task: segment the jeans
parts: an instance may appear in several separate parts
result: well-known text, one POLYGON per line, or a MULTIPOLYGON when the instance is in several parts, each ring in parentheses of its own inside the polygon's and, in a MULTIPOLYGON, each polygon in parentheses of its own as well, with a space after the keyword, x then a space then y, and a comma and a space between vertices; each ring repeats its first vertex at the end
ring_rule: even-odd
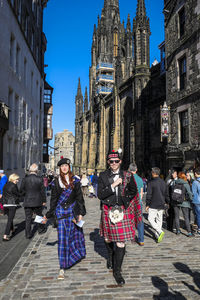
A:
POLYGON ((198 229, 199 231, 200 229, 200 204, 194 204, 194 207, 197 221, 198 229))
POLYGON ((12 206, 13 207, 9 206, 11 207, 6 207, 5 210, 6 215, 7 213, 8 218, 6 227, 5 231, 5 235, 9 235, 11 230, 14 230, 13 221, 13 220, 15 216, 16 211, 16 207, 12 206))
MULTIPOLYGON (((181 207, 183 215, 185 221, 185 225, 188 232, 191 232, 191 228, 189 218, 189 208, 185 207, 181 207)), ((176 230, 180 230, 180 221, 179 217, 180 211, 180 207, 176 206, 174 206, 175 220, 175 226, 176 230)))
POLYGON ((98 184, 94 183, 93 185, 95 196, 96 198, 97 196, 97 192, 98 184))
POLYGON ((138 235, 138 242, 141 243, 139 242, 144 242, 144 224, 143 220, 137 225, 138 235))

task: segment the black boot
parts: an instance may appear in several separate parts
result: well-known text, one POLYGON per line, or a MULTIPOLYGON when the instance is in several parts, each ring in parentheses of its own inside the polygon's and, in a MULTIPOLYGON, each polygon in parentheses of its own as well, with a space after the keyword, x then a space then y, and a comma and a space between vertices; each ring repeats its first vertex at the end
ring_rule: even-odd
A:
POLYGON ((118 285, 124 285, 125 283, 125 281, 121 274, 121 268, 123 261, 123 260, 125 253, 125 246, 124 248, 120 248, 116 246, 116 249, 114 255, 114 262, 113 275, 118 285))
POLYGON ((107 250, 108 254, 107 263, 107 268, 109 269, 113 269, 113 249, 114 245, 113 242, 107 243, 105 241, 105 243, 107 250))

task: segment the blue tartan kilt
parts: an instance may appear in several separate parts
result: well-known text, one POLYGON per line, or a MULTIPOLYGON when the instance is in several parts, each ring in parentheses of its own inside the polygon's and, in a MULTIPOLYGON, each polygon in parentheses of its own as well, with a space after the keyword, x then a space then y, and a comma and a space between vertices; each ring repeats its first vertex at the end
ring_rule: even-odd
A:
POLYGON ((58 254, 60 266, 61 269, 66 269, 70 267, 82 259, 86 256, 85 241, 83 230, 83 229, 75 225, 73 221, 72 221, 74 217, 73 212, 73 207, 75 203, 74 203, 70 206, 69 206, 65 211, 59 203, 56 209, 56 213, 58 220, 58 254), (63 215, 67 215, 67 218, 59 219, 59 218, 63 216, 63 215))

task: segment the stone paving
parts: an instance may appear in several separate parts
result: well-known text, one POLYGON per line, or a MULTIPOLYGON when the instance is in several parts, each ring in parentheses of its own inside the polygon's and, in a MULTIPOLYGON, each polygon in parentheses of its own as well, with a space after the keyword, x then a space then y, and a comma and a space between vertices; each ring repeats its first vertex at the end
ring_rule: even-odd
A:
POLYGON ((57 231, 49 225, 48 230, 43 236, 36 234, 35 236, 10 274, 4 280, 0 282, 0 300, 9 300, 28 299, 41 300, 96 299, 147 299, 200 299, 200 238, 197 237, 189 238, 183 235, 177 236, 171 232, 167 232, 162 243, 158 244, 152 239, 149 226, 145 223, 145 244, 143 248, 136 243, 127 243, 127 251, 123 266, 123 274, 126 281, 126 285, 122 287, 118 287, 113 279, 112 272, 106 269, 106 252, 103 241, 98 232, 100 213, 98 199, 86 199, 87 214, 85 220, 84 230, 86 239, 87 255, 85 259, 66 272, 65 280, 59 282, 57 279, 59 268, 57 254, 57 231))

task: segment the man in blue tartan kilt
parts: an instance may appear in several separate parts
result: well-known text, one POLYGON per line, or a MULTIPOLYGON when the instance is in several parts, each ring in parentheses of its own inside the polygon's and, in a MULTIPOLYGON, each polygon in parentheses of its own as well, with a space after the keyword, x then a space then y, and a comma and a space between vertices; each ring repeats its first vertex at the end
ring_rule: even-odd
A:
POLYGON ((86 256, 85 241, 84 236, 83 229, 77 226, 76 223, 79 222, 86 213, 80 182, 78 178, 71 173, 70 168, 70 159, 63 158, 57 163, 60 168, 60 174, 59 178, 56 178, 52 184, 52 191, 51 195, 50 210, 46 213, 45 221, 49 218, 53 217, 55 213, 58 223, 58 253, 60 268, 58 279, 64 279, 64 271, 79 261, 86 256))
POLYGON ((102 210, 100 224, 100 233, 104 238, 106 247, 108 252, 107 267, 109 269, 113 269, 113 275, 118 285, 124 285, 125 281, 121 273, 121 268, 125 252, 125 243, 130 240, 134 240, 135 236, 135 232, 138 223, 142 221, 142 217, 137 188, 133 175, 129 172, 122 171, 120 168, 122 161, 119 153, 114 150, 107 155, 107 160, 109 168, 103 172, 100 173, 98 184, 98 197, 101 201, 101 208, 102 210))

